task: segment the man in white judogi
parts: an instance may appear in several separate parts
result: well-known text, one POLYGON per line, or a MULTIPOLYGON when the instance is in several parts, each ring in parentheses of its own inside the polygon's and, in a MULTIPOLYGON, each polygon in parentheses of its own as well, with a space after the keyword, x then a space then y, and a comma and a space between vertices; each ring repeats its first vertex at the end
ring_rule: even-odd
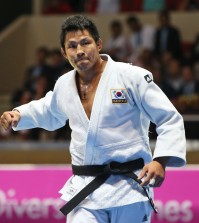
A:
MULTIPOLYGON (((146 70, 132 65, 114 61, 107 55, 101 55, 102 42, 100 38, 96 27, 92 21, 81 15, 69 16, 63 23, 61 33, 61 51, 65 58, 69 60, 74 69, 59 78, 52 92, 47 93, 45 97, 14 109, 3 113, 0 120, 1 126, 5 129, 12 127, 17 130, 39 127, 52 131, 63 126, 68 118, 72 131, 70 149, 73 166, 82 170, 86 165, 90 170, 94 165, 110 167, 108 164, 112 162, 125 163, 142 159, 144 163, 142 168, 133 166, 134 173, 140 177, 134 180, 121 173, 116 175, 112 174, 95 190, 70 211, 67 217, 67 223, 130 223, 149 222, 153 205, 148 201, 153 194, 151 186, 159 187, 164 179, 166 166, 183 166, 185 162, 185 138, 183 121, 181 116, 161 90, 153 81, 152 74, 146 70), (153 157, 149 145, 148 130, 150 121, 154 122, 157 126, 156 130, 158 134, 156 146, 153 157), (147 188, 148 198, 143 188, 147 188)), ((69 201, 92 181, 95 177, 82 174, 76 174, 71 177, 60 191, 64 200, 69 201)))

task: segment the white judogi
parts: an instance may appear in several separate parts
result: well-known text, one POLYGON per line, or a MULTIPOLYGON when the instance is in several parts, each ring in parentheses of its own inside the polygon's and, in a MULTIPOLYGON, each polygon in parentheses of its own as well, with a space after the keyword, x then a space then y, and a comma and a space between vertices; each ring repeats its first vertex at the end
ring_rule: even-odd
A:
MULTIPOLYGON (((72 163, 76 165, 83 165, 104 164, 113 161, 124 162, 142 157, 147 164, 152 160, 151 150, 149 146, 148 129, 150 120, 156 124, 158 136, 154 153, 154 157, 171 156, 168 166, 183 166, 185 163, 185 137, 183 121, 181 116, 168 99, 159 88, 152 80, 152 74, 147 70, 128 64, 113 61, 108 55, 101 55, 104 59, 108 60, 97 89, 92 109, 90 120, 87 117, 79 97, 75 81, 75 70, 71 71, 60 77, 56 84, 53 92, 48 92, 45 98, 30 103, 17 108, 21 114, 21 120, 15 130, 38 127, 50 130, 54 130, 64 125, 66 120, 69 119, 69 123, 72 130, 72 137, 70 146, 70 150, 72 157, 72 163)), ((94 209, 99 209, 124 205, 147 200, 141 187, 130 179, 123 176, 111 176, 106 182, 84 200, 81 205, 87 208, 94 209)), ((61 189, 62 198, 67 201, 78 192, 93 179, 93 177, 73 176, 68 181, 65 186, 61 189)))

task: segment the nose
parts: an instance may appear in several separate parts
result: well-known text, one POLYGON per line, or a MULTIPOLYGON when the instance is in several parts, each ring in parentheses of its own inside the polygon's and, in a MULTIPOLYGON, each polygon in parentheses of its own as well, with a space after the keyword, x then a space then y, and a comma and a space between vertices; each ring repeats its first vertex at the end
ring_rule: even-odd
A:
POLYGON ((77 55, 80 56, 84 54, 84 52, 83 47, 79 44, 78 43, 77 50, 77 55))

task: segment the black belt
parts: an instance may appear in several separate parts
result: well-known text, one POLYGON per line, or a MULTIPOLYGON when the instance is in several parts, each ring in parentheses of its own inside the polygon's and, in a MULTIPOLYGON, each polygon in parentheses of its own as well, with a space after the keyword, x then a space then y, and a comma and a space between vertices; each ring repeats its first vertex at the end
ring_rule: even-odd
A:
MULTIPOLYGON (((142 158, 140 158, 135 160, 123 163, 115 162, 114 161, 106 165, 88 165, 80 166, 72 165, 73 174, 75 175, 92 176, 96 176, 93 180, 76 195, 61 208, 60 211, 65 215, 66 215, 71 211, 83 200, 90 194, 103 184, 108 178, 111 175, 121 175, 121 174, 131 178, 140 184, 142 180, 138 180, 138 176, 132 172, 141 169, 142 169, 144 165, 144 162, 142 158)), ((147 190, 144 186, 143 188, 155 212, 157 213, 157 210, 152 199, 152 198, 149 197, 147 190)))

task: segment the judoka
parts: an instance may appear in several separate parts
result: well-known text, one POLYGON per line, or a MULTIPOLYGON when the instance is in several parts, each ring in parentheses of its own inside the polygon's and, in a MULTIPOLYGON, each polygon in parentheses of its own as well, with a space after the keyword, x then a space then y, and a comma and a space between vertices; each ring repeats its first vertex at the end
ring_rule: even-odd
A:
POLYGON ((6 130, 12 127, 15 131, 39 127, 52 131, 65 125, 66 120, 69 120, 69 124, 72 131, 71 136, 70 151, 72 159, 73 176, 69 179, 60 191, 62 199, 66 201, 66 205, 61 210, 67 217, 67 223, 133 223, 150 222, 152 210, 157 211, 153 202, 153 187, 160 187, 164 180, 166 167, 180 167, 186 164, 186 146, 184 126, 182 117, 158 86, 154 83, 152 73, 140 67, 125 63, 114 61, 109 55, 101 54, 102 42, 95 24, 89 19, 82 15, 68 16, 62 25, 60 38, 62 55, 70 62, 74 69, 60 77, 57 81, 53 91, 48 92, 44 98, 29 103, 3 113, 0 120, 1 126, 6 130), (155 123, 158 136, 153 156, 149 144, 149 138, 148 134, 150 121, 155 123))

